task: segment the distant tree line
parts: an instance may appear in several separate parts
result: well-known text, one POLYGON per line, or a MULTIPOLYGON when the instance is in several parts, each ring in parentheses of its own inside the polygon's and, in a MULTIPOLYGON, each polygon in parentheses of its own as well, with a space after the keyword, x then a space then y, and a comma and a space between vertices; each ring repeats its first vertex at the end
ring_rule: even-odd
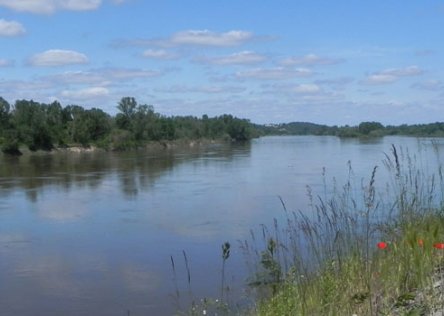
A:
POLYGON ((204 114, 201 118, 190 116, 177 116, 167 117, 155 112, 153 106, 140 104, 132 97, 125 97, 121 99, 117 106, 119 114, 112 116, 97 108, 87 109, 77 105, 69 105, 64 107, 57 101, 47 104, 36 102, 32 100, 17 100, 14 105, 10 105, 6 100, 0 97, 0 144, 2 152, 12 154, 19 154, 20 146, 26 146, 31 150, 50 150, 56 147, 64 147, 74 145, 88 146, 93 145, 110 149, 122 150, 140 146, 150 141, 169 141, 181 139, 221 139, 239 141, 246 141, 255 136, 255 130, 253 126, 248 120, 236 118, 231 115, 223 115, 211 118, 204 114))
POLYGON ((294 122, 290 123, 265 125, 255 125, 255 128, 263 135, 329 135, 341 137, 381 137, 391 135, 422 136, 444 137, 444 122, 439 122, 427 124, 421 124, 409 125, 405 124, 397 126, 389 125, 385 126, 379 122, 362 122, 356 126, 330 126, 304 122, 294 122))
POLYGON ((122 150, 139 147, 151 141, 161 142, 178 140, 221 139, 233 141, 247 141, 254 137, 269 135, 332 135, 340 137, 380 137, 389 135, 427 136, 444 137, 444 123, 440 122, 425 124, 390 126, 385 126, 378 122, 363 122, 356 126, 330 126, 304 122, 296 122, 280 124, 262 125, 252 124, 249 120, 237 118, 226 114, 211 118, 204 114, 201 118, 190 116, 165 116, 155 112, 152 105, 138 104, 134 97, 124 97, 117 104, 118 114, 112 116, 97 108, 86 109, 78 105, 69 105, 64 107, 57 101, 47 104, 36 102, 32 100, 17 100, 12 106, 0 96, 0 146, 3 153, 20 154, 20 146, 26 146, 31 150, 50 150, 56 147, 63 147, 75 145, 86 146, 93 145, 107 149, 122 150))

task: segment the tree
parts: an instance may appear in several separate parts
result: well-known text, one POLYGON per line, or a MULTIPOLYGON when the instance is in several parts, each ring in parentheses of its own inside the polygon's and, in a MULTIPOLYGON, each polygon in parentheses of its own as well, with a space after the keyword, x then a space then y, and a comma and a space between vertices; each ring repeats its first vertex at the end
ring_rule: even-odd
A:
POLYGON ((130 121, 129 128, 133 134, 136 141, 146 140, 150 139, 149 131, 149 127, 154 124, 157 117, 154 111, 154 107, 151 105, 139 105, 136 110, 130 121))
POLYGON ((62 144, 66 144, 67 140, 67 136, 65 127, 64 122, 63 113, 63 109, 61 105, 58 101, 54 101, 54 102, 46 106, 46 125, 48 126, 49 130, 52 140, 60 145, 62 144))
POLYGON ((5 132, 7 130, 10 128, 10 105, 6 100, 1 97, 0 98, 0 136, 2 136, 5 132))
POLYGON ((12 118, 18 133, 19 139, 27 145, 30 150, 39 150, 37 149, 49 150, 53 148, 53 141, 47 121, 46 105, 35 102, 33 100, 29 101, 25 100, 17 100, 15 105, 12 118))
POLYGON ((121 112, 116 115, 115 121, 118 128, 126 130, 130 130, 131 126, 131 122, 136 112, 137 104, 137 102, 134 97, 123 97, 119 102, 117 106, 117 109, 121 112))
POLYGON ((360 133, 364 135, 368 135, 373 131, 380 129, 384 129, 384 127, 381 123, 377 122, 363 122, 359 124, 358 129, 359 133, 360 133))
POLYGON ((97 108, 93 108, 89 110, 84 110, 76 113, 76 114, 73 118, 71 125, 71 130, 72 140, 81 144, 84 146, 86 146, 93 142, 96 142, 106 137, 110 133, 111 129, 111 120, 108 114, 97 108))

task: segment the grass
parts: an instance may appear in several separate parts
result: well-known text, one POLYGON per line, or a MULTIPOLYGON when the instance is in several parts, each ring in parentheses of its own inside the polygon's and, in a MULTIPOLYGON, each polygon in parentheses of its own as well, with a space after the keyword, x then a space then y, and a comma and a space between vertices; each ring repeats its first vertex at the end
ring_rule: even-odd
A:
MULTIPOLYGON (((259 233, 251 229, 251 239, 239 242, 250 270, 247 289, 250 293, 252 303, 247 309, 231 304, 225 292, 225 263, 229 256, 230 245, 226 242, 222 246, 221 294, 219 299, 193 300, 192 307, 184 315, 231 315, 288 316, 345 315, 355 316, 392 315, 443 315, 433 313, 444 310, 444 185, 443 166, 439 163, 436 170, 429 170, 430 165, 422 161, 420 156, 410 154, 407 150, 393 146, 380 166, 375 166, 370 172, 368 180, 356 181, 351 163, 348 164, 348 178, 341 187, 335 180, 330 185, 323 170, 324 192, 318 196, 307 186, 307 195, 310 202, 307 210, 289 211, 281 198, 282 207, 285 215, 283 224, 275 218, 272 227, 263 225, 259 233)), ((440 157, 438 143, 433 145, 438 162, 440 157)), ((189 272, 188 261, 184 253, 185 263, 189 272)), ((172 258, 172 266, 175 274, 174 262, 172 258)))
POLYGON ((254 315, 429 315, 444 307, 444 248, 444 219, 443 202, 444 183, 441 165, 434 173, 429 174, 418 167, 418 159, 407 152, 393 146, 383 163, 383 168, 374 167, 368 181, 362 181, 358 187, 353 179, 353 169, 349 166, 347 183, 341 187, 335 184, 330 193, 326 183, 324 196, 313 196, 311 189, 307 190, 311 204, 308 212, 297 211, 289 212, 282 201, 287 221, 281 226, 276 219, 272 228, 264 227, 259 237, 253 232, 251 240, 242 242, 242 247, 252 269, 249 285, 255 289, 256 304, 248 313, 254 315), (387 183, 377 183, 379 169, 386 169, 388 176, 387 183))

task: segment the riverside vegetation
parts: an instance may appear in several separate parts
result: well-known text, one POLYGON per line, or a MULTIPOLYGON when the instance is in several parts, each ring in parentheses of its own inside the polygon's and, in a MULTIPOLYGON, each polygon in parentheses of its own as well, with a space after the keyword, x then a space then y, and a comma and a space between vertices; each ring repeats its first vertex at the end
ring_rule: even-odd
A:
POLYGON ((118 150, 124 150, 143 146, 150 142, 165 142, 179 140, 187 140, 214 139, 244 141, 255 136, 254 130, 248 120, 236 118, 230 115, 223 115, 211 118, 204 114, 201 119, 191 116, 179 117, 167 117, 155 112, 153 106, 140 104, 132 97, 123 97, 117 105, 119 114, 112 116, 97 108, 87 109, 77 105, 69 105, 65 107, 56 101, 50 104, 46 104, 25 100, 17 100, 13 107, 4 99, 0 97, 0 145, 3 152, 10 154, 20 154, 20 147, 24 145, 32 151, 39 150, 50 150, 56 147, 77 146, 87 147, 91 145, 107 149, 118 150))
MULTIPOLYGON (((356 181, 351 164, 349 164, 347 182, 341 187, 334 181, 330 187, 324 174, 324 193, 315 196, 311 188, 306 187, 310 203, 308 211, 290 211, 281 199, 285 221, 282 225, 276 218, 272 227, 263 226, 259 234, 251 230, 251 239, 239 242, 250 269, 248 285, 252 301, 248 308, 242 308, 230 303, 222 294, 219 300, 203 299, 188 312, 192 315, 308 315, 368 316, 379 315, 442 315, 444 308, 444 188, 443 167, 440 162, 435 171, 429 173, 420 167, 420 156, 409 154, 408 150, 392 146, 391 153, 386 155, 382 166, 375 166, 367 180, 356 181), (382 172, 385 183, 377 183, 382 172)), ((436 158, 440 159, 438 146, 435 142, 436 158)), ((227 259, 223 254, 223 266, 227 259)))
POLYGON ((301 122, 267 125, 252 124, 249 120, 237 118, 227 114, 211 118, 204 114, 201 118, 190 116, 165 116, 155 112, 152 105, 140 104, 132 97, 124 97, 118 103, 117 108, 119 112, 113 117, 99 108, 86 109, 78 105, 69 105, 64 107, 57 101, 47 104, 36 102, 32 100, 17 100, 12 106, 0 96, 0 146, 3 153, 20 155, 23 145, 33 151, 76 146, 87 147, 92 146, 114 150, 126 150, 145 146, 149 142, 164 143, 180 140, 188 141, 201 140, 247 141, 252 138, 267 135, 332 135, 342 137, 379 137, 387 135, 432 136, 444 136, 444 123, 437 123, 417 125, 384 126, 378 122, 363 122, 356 126, 330 126, 301 122))

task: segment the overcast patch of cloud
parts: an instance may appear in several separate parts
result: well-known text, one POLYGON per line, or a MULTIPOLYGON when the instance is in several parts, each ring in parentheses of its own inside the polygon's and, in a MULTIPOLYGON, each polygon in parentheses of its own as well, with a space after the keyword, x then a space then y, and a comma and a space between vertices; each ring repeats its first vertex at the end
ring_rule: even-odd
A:
POLYGON ((281 95, 285 94, 292 95, 308 95, 324 93, 323 89, 319 85, 312 83, 290 84, 285 83, 283 84, 265 84, 261 85, 262 92, 266 94, 274 94, 281 95))
POLYGON ((111 92, 105 87, 89 87, 91 88, 87 88, 75 90, 66 90, 62 91, 60 95, 65 98, 68 98, 72 100, 84 101, 87 100, 100 98, 108 96, 111 92))
POLYGON ((123 81, 144 78, 149 78, 162 76, 165 73, 161 71, 143 69, 121 68, 101 68, 97 69, 93 69, 86 71, 69 71, 58 74, 43 77, 40 79, 51 82, 56 85, 65 84, 65 85, 76 84, 81 85, 83 84, 87 85, 106 86, 123 81))
POLYGON ((175 53, 162 49, 148 49, 143 52, 143 57, 153 59, 165 60, 169 60, 178 59, 179 57, 179 55, 175 53))
POLYGON ((422 90, 435 91, 439 91, 444 89, 444 86, 442 81, 438 80, 426 80, 428 81, 418 82, 416 83, 411 86, 412 88, 422 90))
POLYGON ((250 51, 242 51, 240 52, 231 54, 231 55, 212 57, 199 57, 195 59, 196 62, 208 64, 219 65, 246 65, 262 63, 267 59, 266 56, 258 54, 254 52, 250 51))
POLYGON ((32 66, 48 67, 81 64, 87 64, 89 61, 86 55, 75 51, 67 50, 56 49, 52 49, 41 53, 36 54, 29 59, 29 64, 32 66))
POLYGON ((51 14, 59 10, 85 11, 94 10, 98 8, 102 4, 102 0, 0 0, 0 6, 6 7, 15 11, 32 13, 39 14, 51 14))
POLYGON ((202 93, 213 94, 234 93, 241 93, 247 90, 243 87, 235 86, 194 86, 178 85, 165 88, 161 88, 155 89, 156 92, 171 93, 202 93))
POLYGON ((320 92, 321 92, 321 88, 318 85, 314 84, 300 84, 294 86, 291 91, 296 93, 299 94, 316 94, 320 92))
POLYGON ((169 39, 169 42, 174 45, 186 45, 209 46, 235 46, 240 45, 252 39, 253 35, 249 32, 237 30, 230 31, 223 33, 212 32, 208 30, 189 30, 185 31, 182 31, 175 34, 169 39))
POLYGON ((247 31, 237 30, 233 30, 225 32, 215 32, 208 30, 184 30, 173 34, 169 37, 165 38, 138 39, 128 40, 118 40, 113 43, 114 46, 155 46, 164 48, 171 47, 185 46, 210 47, 224 47, 239 46, 253 40, 255 37, 253 33, 247 31))
POLYGON ((114 79, 118 80, 127 79, 146 78, 157 77, 163 75, 164 73, 160 71, 152 70, 139 69, 123 68, 106 68, 102 69, 98 69, 97 72, 102 74, 106 78, 114 79))
POLYGON ((296 69, 292 69, 283 67, 274 67, 272 68, 258 68, 242 71, 236 72, 235 76, 240 79, 246 79, 269 80, 281 80, 288 79, 296 77, 305 77, 310 76, 314 73, 311 70, 303 68, 296 69))
POLYGON ((13 61, 6 59, 4 59, 0 58, 0 67, 6 67, 11 66, 15 63, 13 61))
POLYGON ((18 22, 14 21, 8 21, 4 19, 0 19, 0 36, 7 37, 13 37, 22 35, 26 33, 26 30, 23 25, 18 22))
POLYGON ((397 81, 403 77, 408 77, 422 75, 424 72, 420 67, 416 66, 409 66, 402 68, 390 68, 370 75, 362 82, 363 84, 374 85, 388 84, 393 83, 397 81))
POLYGON ((341 90, 345 89, 348 85, 354 82, 354 79, 350 77, 337 77, 339 78, 323 79, 316 80, 313 82, 320 85, 324 85, 337 90, 341 90))
POLYGON ((326 65, 330 65, 337 64, 343 62, 343 60, 341 59, 336 59, 324 57, 321 57, 314 54, 308 54, 308 55, 296 57, 292 57, 286 58, 280 61, 280 64, 287 66, 309 66, 326 65))
POLYGON ((23 93, 29 91, 36 91, 49 88, 53 85, 49 83, 39 80, 28 81, 16 80, 1 80, 0 83, 0 92, 3 93, 20 91, 20 93, 23 93))

